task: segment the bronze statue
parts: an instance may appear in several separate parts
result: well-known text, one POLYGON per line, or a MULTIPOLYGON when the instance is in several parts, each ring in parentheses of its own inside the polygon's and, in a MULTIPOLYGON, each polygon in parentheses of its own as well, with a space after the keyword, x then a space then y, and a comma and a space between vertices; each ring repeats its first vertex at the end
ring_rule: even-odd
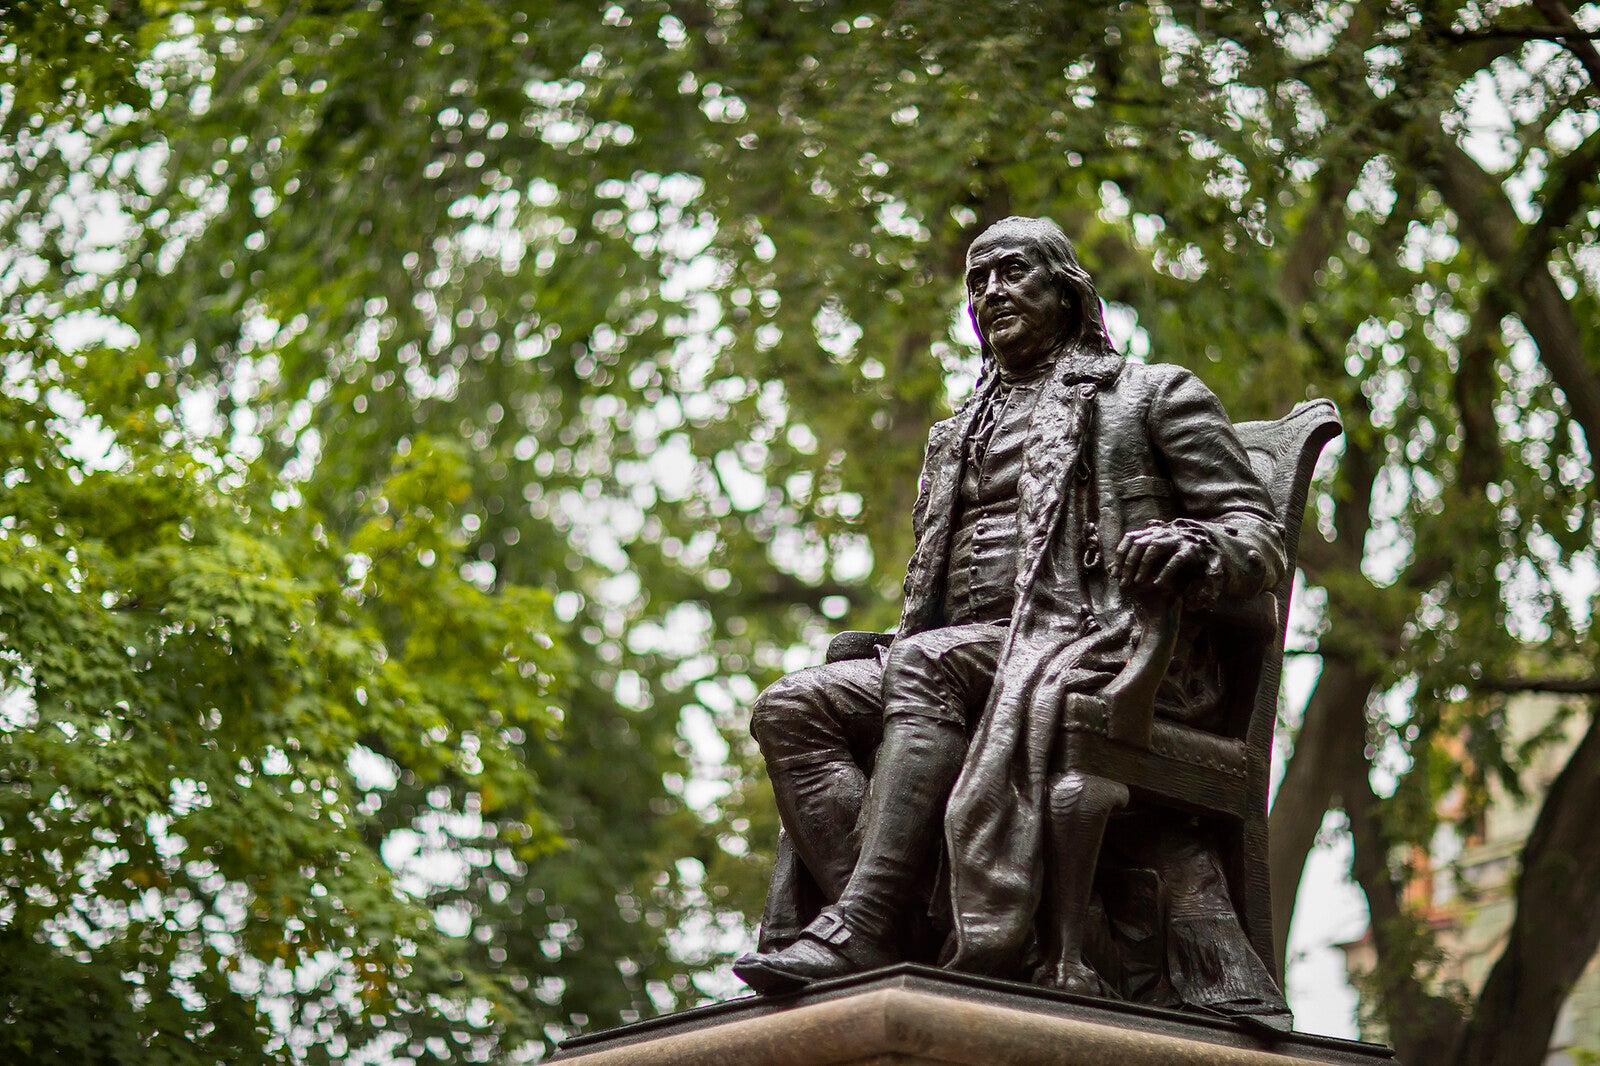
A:
POLYGON ((1259 714, 1266 685, 1275 697, 1283 621, 1272 592, 1287 593, 1284 511, 1301 507, 1312 460, 1338 426, 1330 405, 1297 408, 1295 431, 1254 423, 1266 445, 1248 451, 1214 395, 1186 369, 1128 362, 1110 344, 1096 291, 1063 232, 1050 220, 1010 217, 987 229, 968 250, 966 287, 985 362, 976 392, 954 417, 932 427, 913 522, 917 539, 896 634, 845 634, 831 646, 827 664, 784 677, 758 697, 751 724, 768 766, 784 832, 758 953, 741 957, 734 971, 758 991, 772 993, 901 961, 1235 1016, 1286 1029, 1288 1011, 1270 970, 1270 930, 1263 938, 1265 761, 1259 714), (1276 500, 1252 466, 1289 438, 1294 488, 1276 500), (1235 896, 1251 897, 1247 933, 1235 896))

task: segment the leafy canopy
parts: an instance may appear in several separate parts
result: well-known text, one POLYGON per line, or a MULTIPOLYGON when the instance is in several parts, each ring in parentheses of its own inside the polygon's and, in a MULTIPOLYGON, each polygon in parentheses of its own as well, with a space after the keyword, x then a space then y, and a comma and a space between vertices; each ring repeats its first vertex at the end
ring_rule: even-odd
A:
MULTIPOLYGON (((831 627, 892 625, 923 436, 975 373, 957 280, 967 241, 1007 212, 1055 216, 1074 235, 1132 355, 1192 365, 1240 419, 1275 415, 1309 394, 1334 397, 1347 419, 1344 453, 1319 486, 1299 647, 1317 673, 1311 700, 1284 713, 1294 750, 1273 819, 1278 927, 1285 934, 1303 861, 1328 808, 1343 810, 1384 960, 1385 1010, 1408 1061, 1496 1061, 1494 1048, 1543 1048, 1563 986, 1517 984, 1522 950, 1564 973, 1593 953, 1600 921, 1544 951, 1535 914, 1566 904, 1533 888, 1503 975, 1470 1004, 1434 996, 1428 916, 1407 905, 1405 855, 1434 838, 1445 796, 1466 796, 1457 828, 1469 835, 1493 779, 1511 780, 1533 750, 1503 728, 1504 689, 1592 671, 1592 589, 1571 580, 1593 564, 1597 528, 1591 445, 1600 424, 1596 331, 1596 51, 1561 3, 1114 5, 858 0, 645 0, 523 3, 32 4, 0 49, 12 74, 1 165, 10 390, 68 447, 51 387, 74 396, 122 450, 70 487, 184 475, 234 529, 273 546, 293 589, 312 581, 386 652, 366 698, 448 706, 441 741, 379 744, 365 708, 351 737, 411 774, 380 794, 378 841, 448 809, 443 849, 483 857, 525 831, 527 855, 478 864, 410 899, 469 927, 461 973, 535 993, 502 1000, 472 1054, 495 1054, 542 1026, 610 1021, 674 1001, 757 904, 774 817, 743 725, 759 686, 808 659, 831 627), (513 724, 512 678, 487 667, 522 611, 566 646, 563 733, 513 724), (126 326, 113 354, 51 353, 52 326, 80 314, 126 326), (471 787, 401 746, 464 758, 469 731, 485 768, 471 787)), ((1559 789, 1529 862, 1597 855, 1560 816, 1585 796, 1559 789)), ((12 925, 35 949, 65 960, 43 925, 12 925)), ((32 531, 87 576, 75 539, 32 531)), ((41 667, 18 645, 16 686, 37 690, 41 667)), ((527 648, 537 672, 564 673, 555 651, 527 648)), ((46 475, 20 466, 19 493, 43 491, 46 475)), ((252 655, 231 630, 223 670, 252 655)), ((329 741, 328 764, 349 770, 349 749, 329 741)))

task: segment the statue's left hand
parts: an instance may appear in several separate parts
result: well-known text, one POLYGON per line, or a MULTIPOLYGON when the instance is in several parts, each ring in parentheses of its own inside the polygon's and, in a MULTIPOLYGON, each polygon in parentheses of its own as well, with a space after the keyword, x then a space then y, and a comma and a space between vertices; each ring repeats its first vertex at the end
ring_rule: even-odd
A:
POLYGON ((1153 524, 1127 533, 1119 544, 1113 564, 1113 572, 1124 588, 1147 588, 1172 593, 1180 591, 1205 569, 1205 551, 1193 536, 1178 528, 1164 524, 1153 524))

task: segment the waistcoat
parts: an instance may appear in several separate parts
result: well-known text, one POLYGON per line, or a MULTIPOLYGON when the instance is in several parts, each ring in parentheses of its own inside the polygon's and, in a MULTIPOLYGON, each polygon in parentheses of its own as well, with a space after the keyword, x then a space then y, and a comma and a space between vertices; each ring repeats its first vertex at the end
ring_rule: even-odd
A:
POLYGON ((958 492, 959 516, 953 532, 945 585, 944 614, 947 624, 1008 621, 1012 611, 1017 573, 1019 484, 1029 432, 1031 415, 1045 380, 1043 376, 1030 381, 996 389, 966 444, 962 477, 958 492))

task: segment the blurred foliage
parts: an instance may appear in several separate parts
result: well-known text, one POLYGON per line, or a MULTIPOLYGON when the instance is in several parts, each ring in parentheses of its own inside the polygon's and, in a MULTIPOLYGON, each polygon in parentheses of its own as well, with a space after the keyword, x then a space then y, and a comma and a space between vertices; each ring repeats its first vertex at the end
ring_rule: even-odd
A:
MULTIPOLYGON (((465 487, 459 462, 445 450, 420 451, 381 486, 381 507, 346 545, 332 542, 305 512, 255 497, 261 483, 127 432, 112 470, 81 462, 83 429, 69 430, 49 393, 32 403, 8 395, 3 422, 14 484, 0 546, 0 606, 5 642, 0 821, 5 827, 6 940, 12 949, 0 996, 8 1023, 0 1043, 11 1061, 272 1061, 283 1040, 262 1041, 269 1015, 295 1028, 290 1042, 316 1061, 382 1036, 386 1017, 419 1039, 489 1031, 469 1005, 517 997, 507 980, 474 972, 462 943, 439 936, 432 913, 402 891, 380 848, 397 828, 431 838, 452 830, 471 840, 487 817, 499 823, 479 861, 536 859, 559 844, 546 812, 530 796, 524 746, 544 744, 554 718, 542 695, 564 663, 543 633, 552 629, 548 594, 519 587, 492 598, 460 579, 447 522, 465 487), (407 807, 385 795, 390 774, 428 799, 407 807), (86 984, 95 1006, 80 1014, 86 984)), ((93 360, 54 355, 64 389, 95 387, 93 360)), ((129 403, 129 419, 171 410, 129 403)))
POLYGON ((1450 3, 1022 4, 989 0, 675 0, 217 4, 57 2, 4 7, 0 294, 6 342, 8 700, 3 932, 31 964, 3 992, 13 1040, 107 1042, 52 1027, 53 995, 89 987, 128 1061, 326 1057, 392 1039, 395 1055, 495 1058, 573 1026, 608 1024, 726 988, 710 971, 759 906, 775 819, 744 724, 750 698, 783 670, 814 661, 829 630, 892 625, 923 438, 977 371, 958 300, 965 244, 1008 212, 1051 215, 1073 234, 1131 354, 1194 367, 1240 419, 1273 416, 1312 394, 1335 398, 1348 423, 1341 459, 1324 473, 1303 553, 1308 606, 1294 639, 1322 670, 1309 704, 1284 709, 1296 751, 1275 817, 1275 890, 1289 902, 1325 809, 1346 811, 1388 978, 1376 982, 1403 1050, 1455 1045, 1468 1002, 1431 994, 1428 916, 1405 904, 1406 862, 1449 815, 1468 834, 1492 781, 1513 782, 1531 747, 1504 728, 1504 690, 1540 676, 1592 676, 1596 502, 1589 442, 1600 429, 1595 50, 1549 0, 1524 7, 1450 3))

